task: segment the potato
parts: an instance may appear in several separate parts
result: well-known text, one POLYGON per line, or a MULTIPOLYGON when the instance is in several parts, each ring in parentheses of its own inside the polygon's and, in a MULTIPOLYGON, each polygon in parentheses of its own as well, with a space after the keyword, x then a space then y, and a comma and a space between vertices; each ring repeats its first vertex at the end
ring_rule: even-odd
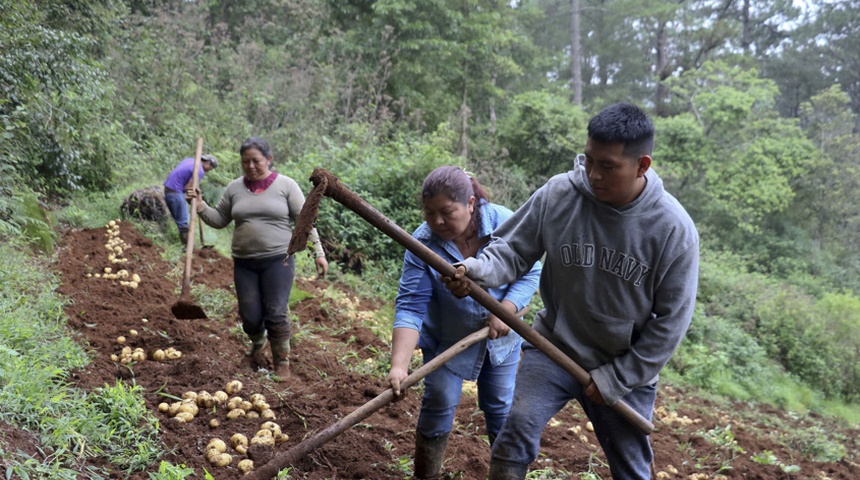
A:
POLYGON ((264 401, 260 401, 258 402, 254 402, 252 405, 254 410, 258 411, 256 412, 261 412, 270 409, 270 405, 266 402, 264 401))
POLYGON ((248 446, 248 438, 243 434, 239 433, 235 433, 230 439, 231 445, 235 448, 240 445, 248 446))
POLYGON ((260 412, 260 418, 272 420, 276 419, 276 416, 274 411, 270 409, 267 409, 260 412))
POLYGON ((184 400, 196 400, 198 393, 193 391, 187 391, 183 393, 181 398, 184 400))
POLYGON ((169 407, 168 414, 171 416, 175 416, 179 411, 180 405, 181 407, 181 402, 172 402, 169 407))
POLYGON ((136 336, 138 335, 138 331, 130 328, 129 333, 132 336, 136 336))
POLYGON ((222 453, 212 458, 211 464, 218 467, 226 467, 232 463, 232 456, 226 453, 222 453))
POLYGON ((123 336, 118 336, 116 339, 117 343, 122 344, 123 344, 126 342, 126 338, 123 336))
POLYGON ((274 433, 273 434, 277 435, 281 432, 281 428, 277 423, 270 421, 268 421, 261 424, 260 428, 269 430, 274 433))
POLYGON ((204 408, 210 408, 215 405, 215 401, 211 394, 205 391, 198 392, 197 401, 197 405, 204 408))
POLYGON ((275 438, 271 436, 265 437, 261 437, 255 436, 250 441, 251 445, 274 446, 275 442, 275 438))
POLYGON ((238 407, 247 412, 252 410, 253 409, 253 405, 251 402, 247 401, 242 401, 238 407))
POLYGON ((241 418, 246 416, 246 412, 239 408, 235 408, 237 409, 230 410, 227 415, 228 420, 229 419, 234 419, 241 418))
POLYGON ((180 411, 173 417, 175 418, 185 420, 183 421, 187 423, 192 421, 195 417, 192 413, 185 411, 180 411))
POLYGON ((176 413, 182 412, 186 412, 191 414, 195 416, 199 413, 199 409, 195 404, 191 403, 181 403, 176 413))
POLYGON ((254 470, 254 464, 253 460, 247 459, 243 459, 237 465, 238 469, 242 474, 246 474, 254 470))
POLYGON ((273 434, 271 430, 267 429, 264 428, 255 433, 255 437, 273 437, 273 434))
POLYGON ((284 443, 288 441, 289 439, 289 435, 287 434, 282 434, 276 436, 275 439, 276 444, 284 443))
POLYGON ((225 387, 225 391, 230 395, 235 395, 240 392, 243 386, 241 381, 234 380, 227 383, 225 387))
POLYGON ((214 429, 219 427, 220 426, 220 422, 218 421, 219 420, 214 418, 209 421, 209 427, 214 429))
POLYGON ((249 400, 253 403, 263 402, 265 401, 265 397, 261 394, 259 393, 255 393, 250 396, 249 400))
POLYGON ((204 453, 204 458, 211 463, 215 457, 225 452, 219 452, 217 449, 213 448, 207 448, 204 453))
POLYGON ((169 410, 169 404, 165 402, 163 402, 158 405, 158 410, 163 413, 167 413, 169 410))
POLYGON ((207 449, 211 448, 215 449, 219 452, 225 452, 227 447, 226 443, 221 439, 216 437, 211 439, 207 445, 207 449))
POLYGON ((132 353, 131 357, 133 361, 140 362, 145 360, 146 356, 144 352, 137 351, 139 352, 136 352, 132 353))
POLYGON ((239 454, 246 455, 248 451, 248 447, 245 445, 237 445, 235 448, 235 449, 239 454))
POLYGON ((110 357, 111 361, 116 362, 120 361, 119 360, 119 358, 116 354, 112 354, 110 357))
POLYGON ((255 419, 259 418, 259 413, 253 410, 249 410, 251 411, 247 411, 245 417, 251 419, 255 419))
POLYGON ((141 281, 141 277, 136 273, 131 275, 133 276, 131 277, 133 282, 138 283, 141 281))
POLYGON ((180 358, 182 354, 181 352, 177 350, 172 350, 174 351, 166 352, 167 359, 176 359, 180 358))
POLYGON ((216 402, 219 404, 226 402, 228 399, 228 394, 225 392, 220 390, 218 391, 217 391, 212 395, 216 402))
POLYGON ((159 361, 163 361, 166 357, 166 356, 163 350, 159 349, 156 349, 152 354, 153 361, 154 360, 159 361))

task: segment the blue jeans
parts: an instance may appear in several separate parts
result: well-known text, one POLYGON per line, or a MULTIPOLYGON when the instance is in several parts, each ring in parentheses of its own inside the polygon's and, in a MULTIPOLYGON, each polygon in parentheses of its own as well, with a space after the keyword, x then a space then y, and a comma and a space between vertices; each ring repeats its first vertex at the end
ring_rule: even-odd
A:
MULTIPOLYGON (((524 351, 517 378, 514 400, 509 416, 493 446, 492 459, 527 466, 537 458, 541 434, 548 421, 572 399, 578 400, 592 424, 596 435, 607 458, 613 479, 617 480, 638 479, 650 479, 650 467, 653 457, 648 436, 608 406, 594 404, 585 397, 583 388, 578 381, 542 352, 529 345, 524 345, 524 351)), ((632 408, 650 422, 656 397, 656 384, 635 389, 622 399, 632 408)))
POLYGON ((187 231, 189 228, 189 212, 187 203, 184 192, 176 192, 165 187, 164 194, 165 201, 170 212, 175 221, 177 226, 180 231, 187 231))
MULTIPOLYGON (((427 438, 433 438, 451 431, 456 410, 461 398, 463 378, 455 375, 443 366, 424 378, 425 389, 417 425, 417 431, 427 438)), ((478 406, 484 412, 488 435, 497 436, 506 419, 512 403, 517 366, 519 361, 519 351, 513 351, 503 363, 495 367, 490 364, 489 355, 485 355, 484 361, 477 379, 478 399, 478 406)), ((429 349, 422 349, 424 364, 430 361, 435 357, 429 349)))
POLYGON ((258 259, 242 259, 234 258, 234 281, 238 303, 238 309, 244 332, 251 337, 266 332, 271 341, 289 340, 292 332, 288 315, 288 303, 295 272, 294 258, 290 255, 286 266, 284 263, 285 255, 279 255, 258 259))

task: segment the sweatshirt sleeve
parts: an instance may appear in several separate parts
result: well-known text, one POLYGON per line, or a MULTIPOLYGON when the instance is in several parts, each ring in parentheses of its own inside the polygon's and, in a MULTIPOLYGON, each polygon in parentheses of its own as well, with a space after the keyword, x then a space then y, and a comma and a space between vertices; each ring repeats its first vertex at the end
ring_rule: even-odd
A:
POLYGON ((631 347, 626 353, 591 371, 591 375, 606 402, 611 405, 634 389, 644 385, 657 377, 681 342, 692 320, 697 290, 699 252, 697 235, 693 234, 693 239, 687 247, 672 263, 658 288, 654 299, 653 316, 645 325, 631 347))
POLYGON ((539 260, 544 253, 541 222, 546 186, 539 189, 529 200, 500 225, 492 235, 491 242, 477 258, 469 258, 460 263, 466 267, 467 276, 483 287, 497 287, 510 283, 528 273, 525 281, 536 281, 540 274, 539 260), (537 272, 534 271, 537 264, 537 272))

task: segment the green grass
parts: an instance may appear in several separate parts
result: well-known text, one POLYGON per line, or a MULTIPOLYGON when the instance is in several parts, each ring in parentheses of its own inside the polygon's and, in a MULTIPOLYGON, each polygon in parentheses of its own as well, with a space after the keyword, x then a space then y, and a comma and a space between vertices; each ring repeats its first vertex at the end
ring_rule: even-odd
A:
MULTIPOLYGON (((160 457, 163 450, 157 438, 157 420, 147 412, 140 387, 120 383, 88 392, 73 388, 66 381, 71 370, 86 367, 90 357, 65 327, 64 302, 54 291, 59 282, 44 262, 18 254, 14 240, 0 247, 0 256, 5 259, 4 268, 0 273, 0 396, 0 419, 20 429, 32 432, 39 438, 42 447, 53 452, 42 461, 37 461, 11 446, 0 444, 9 475, 13 473, 22 478, 78 478, 77 463, 88 457, 103 457, 121 470, 128 472, 140 471, 160 457)), ((87 478, 106 478, 105 473, 88 466, 87 478)))

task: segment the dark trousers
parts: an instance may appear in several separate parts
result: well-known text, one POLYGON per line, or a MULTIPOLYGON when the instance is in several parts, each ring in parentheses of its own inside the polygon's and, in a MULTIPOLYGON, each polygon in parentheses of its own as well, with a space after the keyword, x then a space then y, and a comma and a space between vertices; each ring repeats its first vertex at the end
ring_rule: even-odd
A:
POLYGON ((288 303, 295 272, 295 260, 291 255, 285 264, 283 255, 257 259, 242 259, 234 258, 234 280, 243 330, 247 335, 254 336, 266 332, 270 341, 289 340, 291 333, 291 327, 289 318, 288 303))

